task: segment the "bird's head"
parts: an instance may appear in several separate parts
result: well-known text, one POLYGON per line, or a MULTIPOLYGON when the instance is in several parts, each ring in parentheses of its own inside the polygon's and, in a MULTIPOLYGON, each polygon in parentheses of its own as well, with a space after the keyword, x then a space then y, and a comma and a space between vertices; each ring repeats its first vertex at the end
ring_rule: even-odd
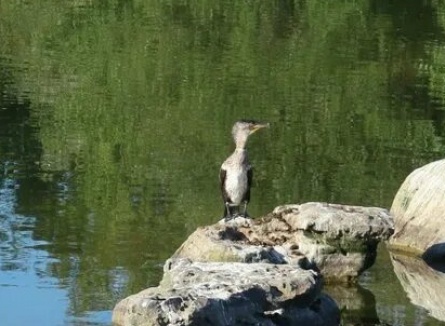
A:
POLYGON ((239 147, 244 148, 245 144, 247 140, 248 136, 259 130, 264 128, 269 127, 269 123, 265 123, 252 120, 238 120, 234 125, 232 129, 232 134, 238 149, 239 147))

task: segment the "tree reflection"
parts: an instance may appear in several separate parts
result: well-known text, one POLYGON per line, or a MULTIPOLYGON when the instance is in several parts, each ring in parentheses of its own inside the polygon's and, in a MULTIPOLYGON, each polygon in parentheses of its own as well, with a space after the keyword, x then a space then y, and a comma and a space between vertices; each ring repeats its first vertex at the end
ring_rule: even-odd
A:
MULTIPOLYGON (((47 0, 27 3, 0 2, 0 32, 0 160, 7 171, 1 180, 11 179, 15 182, 16 214, 33 217, 32 238, 43 243, 49 255, 56 260, 47 268, 69 292, 72 315, 111 308, 119 298, 158 282, 163 262, 197 226, 213 222, 220 217, 221 205, 216 172, 231 147, 230 126, 240 117, 253 117, 272 122, 271 132, 253 139, 250 153, 256 165, 251 213, 258 217, 280 204, 315 200, 366 205, 389 206, 396 190, 410 170, 444 154, 442 110, 445 104, 443 37, 444 11, 440 2, 318 1, 217 2, 151 1, 83 1, 59 2, 47 0)), ((369 310, 357 309, 372 320, 376 318, 371 296, 357 289, 357 296, 370 303, 369 310)))

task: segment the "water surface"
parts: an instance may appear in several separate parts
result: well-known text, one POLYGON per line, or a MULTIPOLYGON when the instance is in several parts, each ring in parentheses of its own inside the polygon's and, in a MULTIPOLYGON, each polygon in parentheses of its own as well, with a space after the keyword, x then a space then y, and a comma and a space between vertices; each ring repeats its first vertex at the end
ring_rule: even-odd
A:
MULTIPOLYGON (((219 166, 233 148, 229 131, 235 119, 254 118, 271 122, 271 129, 254 135, 249 142, 250 157, 256 167, 250 214, 257 217, 282 204, 321 201, 389 208, 399 186, 413 169, 443 156, 445 104, 444 5, 439 1, 278 1, 200 1, 43 1, 0 1, 0 301, 0 314, 7 325, 110 325, 112 307, 123 297, 159 283, 163 263, 197 226, 216 222, 223 212, 218 185, 219 166)), ((344 309, 343 320, 349 324, 440 325, 444 322, 430 316, 426 309, 412 303, 394 272, 388 252, 382 247, 376 265, 362 276, 362 286, 343 295, 351 299, 344 309)))

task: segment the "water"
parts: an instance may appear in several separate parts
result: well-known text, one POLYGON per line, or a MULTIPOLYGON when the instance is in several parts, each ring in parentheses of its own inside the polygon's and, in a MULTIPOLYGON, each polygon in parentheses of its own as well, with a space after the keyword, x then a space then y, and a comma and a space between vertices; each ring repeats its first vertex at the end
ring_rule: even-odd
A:
MULTIPOLYGON (((47 1, 0 1, 0 315, 4 325, 110 325, 112 307, 123 297, 159 283, 163 263, 197 226, 216 222, 223 212, 218 185, 218 167, 231 151, 230 127, 238 118, 254 118, 271 122, 271 129, 254 135, 249 142, 250 157, 255 166, 255 179, 249 211, 254 217, 269 212, 279 204, 317 201, 389 207, 400 184, 413 169, 443 156, 445 116, 444 39, 445 11, 441 1, 280 1, 256 2, 200 1, 47 1)), ((376 265, 362 276, 361 287, 348 290, 331 290, 342 303, 344 324, 388 323, 394 325, 442 325, 438 307, 426 307, 409 292, 410 287, 398 279, 388 252, 382 246, 376 265)))

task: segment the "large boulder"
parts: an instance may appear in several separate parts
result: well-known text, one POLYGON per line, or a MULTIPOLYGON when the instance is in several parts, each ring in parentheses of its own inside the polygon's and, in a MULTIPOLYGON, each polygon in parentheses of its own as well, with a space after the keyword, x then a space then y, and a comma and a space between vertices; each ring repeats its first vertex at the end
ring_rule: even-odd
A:
POLYGON ((321 286, 321 278, 319 274, 310 270, 305 270, 287 265, 276 265, 264 263, 211 263, 193 262, 187 259, 171 259, 164 265, 164 276, 159 286, 155 288, 150 288, 123 300, 115 307, 113 314, 113 324, 118 325, 136 325, 141 326, 172 325, 222 326, 251 325, 265 326, 284 325, 339 325, 340 313, 334 301, 327 296, 320 294, 321 286))
POLYGON ((354 283, 360 274, 374 263, 378 243, 389 238, 393 231, 393 223, 388 211, 383 208, 352 206, 312 202, 299 205, 286 205, 277 207, 272 213, 260 219, 256 220, 237 218, 227 222, 222 222, 196 230, 183 244, 172 257, 188 258, 197 261, 226 261, 249 262, 266 262, 276 264, 286 264, 319 270, 327 283, 354 283))
POLYGON ((445 229, 443 226, 445 219, 445 160, 441 160, 429 164, 417 169, 410 174, 403 183, 396 195, 391 208, 391 212, 394 217, 395 225, 395 232, 390 241, 390 245, 406 251, 421 253, 431 248, 435 248, 436 252, 435 254, 444 258, 445 256, 445 246, 438 246, 445 242, 445 229))

